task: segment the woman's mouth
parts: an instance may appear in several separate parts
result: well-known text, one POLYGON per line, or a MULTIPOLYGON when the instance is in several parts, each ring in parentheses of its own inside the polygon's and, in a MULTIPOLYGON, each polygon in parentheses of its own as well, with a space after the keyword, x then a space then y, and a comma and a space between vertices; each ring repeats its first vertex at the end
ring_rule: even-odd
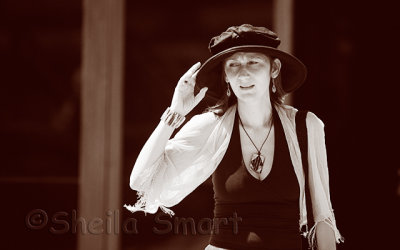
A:
POLYGON ((249 85, 251 86, 240 86, 241 89, 251 89, 255 86, 253 85, 249 85))

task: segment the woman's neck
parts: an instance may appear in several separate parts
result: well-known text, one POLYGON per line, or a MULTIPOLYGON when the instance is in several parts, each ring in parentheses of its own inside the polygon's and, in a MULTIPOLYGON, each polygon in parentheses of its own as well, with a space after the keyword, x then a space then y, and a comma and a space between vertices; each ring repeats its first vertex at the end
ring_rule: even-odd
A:
POLYGON ((272 111, 272 107, 271 102, 268 98, 264 98, 257 101, 251 102, 245 102, 238 100, 237 109, 238 107, 238 113, 243 124, 246 128, 255 129, 261 129, 267 127, 271 118, 272 111))

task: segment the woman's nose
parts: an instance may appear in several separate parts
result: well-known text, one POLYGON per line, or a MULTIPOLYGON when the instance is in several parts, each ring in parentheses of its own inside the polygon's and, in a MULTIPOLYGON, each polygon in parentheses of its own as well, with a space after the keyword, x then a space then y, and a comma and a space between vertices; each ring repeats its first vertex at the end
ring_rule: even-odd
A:
POLYGON ((238 71, 238 77, 248 77, 249 75, 248 68, 247 70, 247 65, 240 65, 238 71))
POLYGON ((239 66, 238 75, 249 75, 249 71, 247 67, 247 64, 242 64, 239 66))

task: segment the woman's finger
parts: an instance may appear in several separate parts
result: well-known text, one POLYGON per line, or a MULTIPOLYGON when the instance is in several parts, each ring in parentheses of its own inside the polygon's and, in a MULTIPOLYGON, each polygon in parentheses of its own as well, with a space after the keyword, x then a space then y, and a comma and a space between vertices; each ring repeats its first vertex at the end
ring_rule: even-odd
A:
POLYGON ((183 76, 183 78, 188 77, 192 77, 192 76, 199 68, 201 64, 202 63, 198 62, 192 66, 183 76))
POLYGON ((197 76, 197 75, 199 71, 199 69, 198 69, 193 73, 192 77, 195 81, 197 76))

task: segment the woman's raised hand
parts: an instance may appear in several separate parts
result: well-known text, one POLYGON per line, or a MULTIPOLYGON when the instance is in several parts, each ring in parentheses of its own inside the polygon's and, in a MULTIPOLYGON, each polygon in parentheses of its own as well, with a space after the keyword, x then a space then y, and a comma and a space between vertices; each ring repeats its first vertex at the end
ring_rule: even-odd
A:
POLYGON ((204 86, 195 97, 194 94, 194 88, 196 80, 196 76, 201 64, 198 62, 191 67, 180 79, 175 89, 171 105, 171 110, 185 116, 203 99, 208 88, 204 86))

